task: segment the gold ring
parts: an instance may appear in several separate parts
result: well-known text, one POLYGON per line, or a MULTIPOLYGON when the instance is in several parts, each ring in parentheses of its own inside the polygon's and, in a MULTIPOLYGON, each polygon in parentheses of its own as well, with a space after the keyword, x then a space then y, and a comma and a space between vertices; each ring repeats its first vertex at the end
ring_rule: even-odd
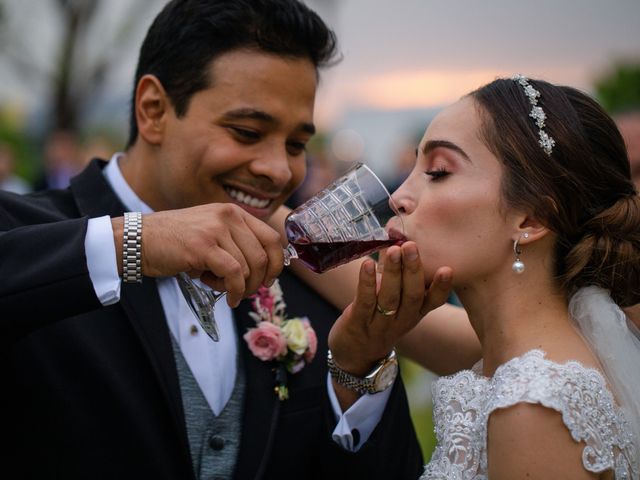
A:
POLYGON ((376 304, 376 308, 378 312, 384 316, 389 316, 393 315, 398 311, 396 310, 387 310, 383 308, 377 303, 376 304))

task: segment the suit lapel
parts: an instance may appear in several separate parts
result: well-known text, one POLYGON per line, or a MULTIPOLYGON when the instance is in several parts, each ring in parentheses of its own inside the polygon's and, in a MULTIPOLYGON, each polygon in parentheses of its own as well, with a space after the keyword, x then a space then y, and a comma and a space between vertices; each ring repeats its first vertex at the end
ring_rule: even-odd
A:
MULTIPOLYGON (((134 329, 153 368, 168 404, 175 425, 184 447, 184 453, 191 463, 184 415, 177 373, 169 331, 155 281, 146 277, 141 284, 122 284, 120 303, 134 329)), ((107 163, 94 159, 84 171, 72 180, 71 187, 81 215, 92 217, 107 215, 114 217, 122 216, 125 208, 113 191, 103 175, 102 169, 107 163)))
POLYGON ((275 382, 271 364, 260 360, 251 353, 242 337, 247 329, 255 326, 255 321, 248 316, 251 306, 251 300, 244 300, 234 311, 234 317, 236 322, 239 339, 239 354, 242 355, 242 360, 246 376, 246 387, 242 434, 236 469, 234 478, 238 480, 260 479, 263 475, 266 464, 271 455, 272 446, 279 415, 280 403, 274 390, 275 382))

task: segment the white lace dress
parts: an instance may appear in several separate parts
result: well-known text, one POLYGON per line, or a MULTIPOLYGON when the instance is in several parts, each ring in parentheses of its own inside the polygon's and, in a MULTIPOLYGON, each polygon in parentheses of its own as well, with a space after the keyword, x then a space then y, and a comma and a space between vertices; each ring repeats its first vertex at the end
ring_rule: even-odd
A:
POLYGON ((544 352, 533 350, 501 365, 492 378, 482 377, 480 362, 471 370, 464 370, 452 376, 439 378, 433 386, 434 420, 438 445, 421 479, 474 480, 487 480, 487 426, 489 415, 496 409, 509 407, 523 402, 540 404, 558 411, 574 440, 584 443, 582 458, 584 468, 592 472, 614 471, 616 480, 627 479, 640 480, 640 471, 638 450, 620 409, 616 406, 602 374, 595 369, 586 368, 577 362, 558 364, 544 358, 544 352))

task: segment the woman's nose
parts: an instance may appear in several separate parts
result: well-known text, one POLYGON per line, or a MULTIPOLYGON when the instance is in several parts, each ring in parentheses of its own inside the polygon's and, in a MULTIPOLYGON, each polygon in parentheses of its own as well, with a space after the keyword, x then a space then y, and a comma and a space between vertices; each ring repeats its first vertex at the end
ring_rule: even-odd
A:
POLYGON ((403 215, 411 213, 413 211, 415 203, 412 199, 408 185, 408 181, 406 181, 391 195, 391 199, 393 206, 397 209, 399 213, 403 215))

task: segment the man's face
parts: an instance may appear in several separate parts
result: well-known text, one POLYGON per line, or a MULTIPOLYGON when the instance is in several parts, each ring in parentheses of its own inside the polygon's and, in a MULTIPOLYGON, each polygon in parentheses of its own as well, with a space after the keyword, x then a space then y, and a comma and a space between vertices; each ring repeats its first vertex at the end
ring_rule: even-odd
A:
POLYGON ((302 181, 305 175, 305 146, 314 132, 313 111, 317 79, 316 71, 310 60, 302 58, 285 58, 252 50, 235 50, 220 56, 213 63, 210 71, 211 87, 196 93, 191 99, 186 114, 178 119, 171 107, 168 112, 163 137, 154 154, 154 166, 144 184, 142 197, 156 210, 180 208, 215 202, 228 202, 235 203, 257 218, 266 219, 282 204, 302 181))

